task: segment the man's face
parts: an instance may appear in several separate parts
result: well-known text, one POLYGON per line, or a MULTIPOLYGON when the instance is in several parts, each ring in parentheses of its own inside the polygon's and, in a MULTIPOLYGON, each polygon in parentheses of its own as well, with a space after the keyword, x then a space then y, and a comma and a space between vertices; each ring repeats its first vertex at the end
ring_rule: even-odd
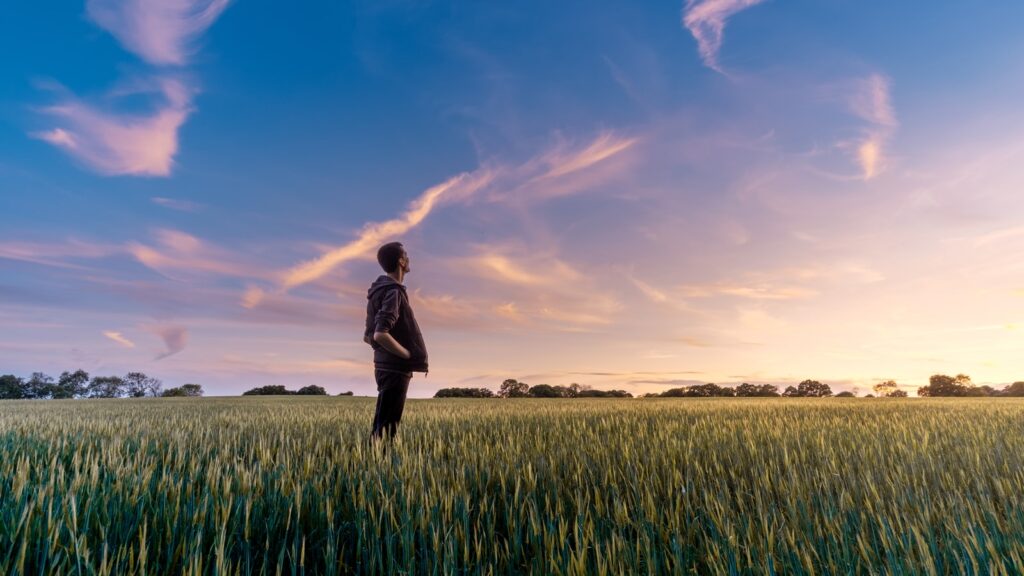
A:
POLYGON ((403 273, 407 274, 411 271, 410 264, 410 260, 407 252, 403 249, 402 255, 399 261, 399 265, 403 272, 403 273))

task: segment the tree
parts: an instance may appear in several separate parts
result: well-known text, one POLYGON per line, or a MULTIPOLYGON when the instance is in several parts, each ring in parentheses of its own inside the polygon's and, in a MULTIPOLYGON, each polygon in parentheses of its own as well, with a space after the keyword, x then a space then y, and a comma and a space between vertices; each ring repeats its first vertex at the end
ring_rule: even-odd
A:
POLYGON ((462 388, 455 387, 451 388, 444 388, 439 390, 435 393, 434 398, 492 398, 496 396, 492 390, 485 388, 462 388))
POLYGON ((844 391, 834 395, 837 397, 841 397, 845 398, 849 397, 851 398, 856 396, 853 392, 849 391, 844 391))
POLYGON ((288 390, 282 385, 267 385, 265 386, 253 388, 243 393, 243 395, 291 395, 295 393, 288 390))
POLYGON ((323 387, 316 385, 311 385, 300 388, 295 394, 302 395, 327 395, 326 391, 323 387))
POLYGON ((24 398, 25 388, 22 378, 9 374, 0 376, 0 399, 19 399, 24 398))
POLYGON ((793 397, 825 397, 832 396, 831 388, 827 385, 815 380, 804 380, 795 388, 792 386, 787 387, 782 396, 793 397))
POLYGON ((1001 392, 1002 396, 1016 397, 1020 397, 1024 396, 1024 381, 1017 381, 1004 388, 1001 392))
POLYGON ((974 395, 972 391, 974 387, 969 376, 963 374, 959 374, 955 377, 941 374, 936 374, 929 377, 929 385, 918 388, 918 395, 926 397, 959 397, 963 396, 974 395))
POLYGON ((164 397, 201 397, 204 392, 200 384, 189 383, 184 385, 163 390, 160 395, 164 397))
POLYGON ((904 398, 908 397, 908 393, 903 390, 895 390, 888 393, 886 397, 893 398, 904 398))
MULTIPOLYGON (((626 391, 620 390, 601 390, 585 389, 579 391, 577 398, 633 398, 632 394, 626 391)), ((657 396, 657 394, 653 394, 653 396, 657 396)))
POLYGON ((735 395, 738 397, 777 397, 779 394, 777 386, 769 384, 756 385, 756 384, 743 383, 735 388, 735 395))
POLYGON ((89 374, 83 370, 79 369, 74 372, 63 371, 54 387, 52 397, 55 399, 67 399, 86 396, 88 392, 89 374))
POLYGON ((143 373, 139 372, 130 372, 123 377, 125 392, 129 397, 159 396, 162 388, 162 382, 158 379, 149 377, 143 373))
POLYGON ((530 388, 528 384, 512 379, 506 379, 501 385, 499 389, 498 395, 503 398, 507 398, 528 397, 530 388))
POLYGON ((528 394, 530 397, 541 398, 560 398, 565 397, 563 390, 558 387, 545 384, 539 384, 530 388, 528 394))
POLYGON ((803 380, 798 386, 798 391, 799 389, 804 397, 828 397, 833 395, 831 388, 828 385, 815 380, 803 380))
POLYGON ((338 396, 354 396, 354 392, 350 391, 339 392, 338 396))
POLYGON ((41 372, 35 372, 24 384, 24 398, 44 399, 48 398, 52 395, 54 382, 53 378, 41 372))
POLYGON ((889 396, 891 392, 898 390, 898 385, 895 381, 890 379, 876 384, 873 387, 874 392, 881 397, 885 397, 889 396))
POLYGON ((89 398, 116 398, 121 396, 124 391, 124 382, 120 377, 114 376, 98 376, 93 378, 89 385, 88 394, 89 398))
POLYGON ((690 397, 731 397, 735 395, 735 390, 719 386, 713 383, 708 383, 699 385, 692 385, 686 388, 684 395, 690 397))

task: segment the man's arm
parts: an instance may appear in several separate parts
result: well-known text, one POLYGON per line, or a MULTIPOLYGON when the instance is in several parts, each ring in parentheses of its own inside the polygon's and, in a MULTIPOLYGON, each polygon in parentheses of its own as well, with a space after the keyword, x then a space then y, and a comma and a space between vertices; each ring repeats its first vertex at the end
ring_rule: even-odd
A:
POLYGON ((375 317, 375 326, 373 336, 373 340, 393 354, 404 359, 409 359, 412 355, 389 333, 398 320, 400 312, 402 292, 396 288, 389 291, 383 299, 375 317))
POLYGON ((376 342, 395 355, 407 360, 411 358, 410 352, 404 347, 392 336, 387 332, 375 332, 373 338, 376 342))

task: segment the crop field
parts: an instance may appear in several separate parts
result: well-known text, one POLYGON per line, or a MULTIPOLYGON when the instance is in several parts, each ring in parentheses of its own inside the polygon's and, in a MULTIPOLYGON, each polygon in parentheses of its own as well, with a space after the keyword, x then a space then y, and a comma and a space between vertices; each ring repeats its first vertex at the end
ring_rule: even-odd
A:
POLYGON ((603 399, 409 400, 398 441, 385 452, 369 445, 373 398, 306 397, 39 401, 0 401, 0 574, 14 574, 1022 574, 1024 568, 1024 401, 1009 399, 603 399))

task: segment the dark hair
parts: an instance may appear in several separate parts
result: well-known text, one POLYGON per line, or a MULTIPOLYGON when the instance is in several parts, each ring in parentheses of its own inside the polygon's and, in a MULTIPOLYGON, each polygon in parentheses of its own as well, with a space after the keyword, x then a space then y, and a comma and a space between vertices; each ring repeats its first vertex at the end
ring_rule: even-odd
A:
POLYGON ((383 245, 378 249, 377 258, 378 262, 386 273, 392 273, 398 268, 399 260, 405 251, 401 242, 392 242, 383 245))

